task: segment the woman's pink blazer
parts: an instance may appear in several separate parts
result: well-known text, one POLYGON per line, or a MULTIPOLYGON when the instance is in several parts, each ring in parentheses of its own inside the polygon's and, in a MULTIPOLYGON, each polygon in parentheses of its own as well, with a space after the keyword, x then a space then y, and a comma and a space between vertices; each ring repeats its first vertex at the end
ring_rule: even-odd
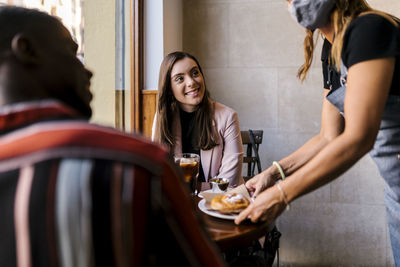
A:
MULTIPOLYGON (((209 150, 201 150, 200 155, 204 174, 206 181, 214 177, 228 178, 230 181, 230 185, 235 186, 243 183, 242 173, 243 147, 237 113, 232 109, 218 102, 213 102, 214 110, 214 119, 213 123, 218 134, 218 145, 209 150)), ((181 128, 179 115, 179 111, 174 115, 173 126, 173 133, 175 140, 175 145, 173 148, 173 153, 176 154, 182 153, 181 128)), ((154 137, 156 117, 154 119, 152 133, 152 138, 154 141, 154 137)))

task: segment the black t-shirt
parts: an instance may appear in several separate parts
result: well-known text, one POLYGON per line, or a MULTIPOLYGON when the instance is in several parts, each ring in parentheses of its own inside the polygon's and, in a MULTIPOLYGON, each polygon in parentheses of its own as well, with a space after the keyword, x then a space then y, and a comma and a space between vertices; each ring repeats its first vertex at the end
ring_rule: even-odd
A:
MULTIPOLYGON (((182 139, 182 153, 192 153, 200 155, 200 150, 195 148, 197 141, 194 141, 198 138, 194 131, 195 127, 195 124, 196 112, 192 112, 190 113, 186 112, 181 109, 180 110, 181 133, 182 139)), ((200 165, 198 181, 205 182, 204 174, 201 163, 200 165)))
MULTIPOLYGON (((379 58, 394 57, 396 58, 395 66, 392 83, 390 90, 390 94, 395 95, 400 95, 400 26, 397 27, 387 19, 377 14, 367 14, 359 17, 353 20, 346 31, 344 38, 342 53, 342 58, 344 65, 348 68, 355 64, 360 62, 379 58)), ((324 88, 330 89, 329 77, 331 77, 332 88, 340 87, 340 74, 334 68, 329 66, 331 45, 325 38, 321 56, 324 79, 324 88)))
POLYGON ((332 65, 331 52, 331 43, 326 39, 325 38, 324 42, 321 55, 322 66, 324 81, 324 88, 327 89, 336 89, 340 87, 340 72, 336 71, 335 67, 332 65))

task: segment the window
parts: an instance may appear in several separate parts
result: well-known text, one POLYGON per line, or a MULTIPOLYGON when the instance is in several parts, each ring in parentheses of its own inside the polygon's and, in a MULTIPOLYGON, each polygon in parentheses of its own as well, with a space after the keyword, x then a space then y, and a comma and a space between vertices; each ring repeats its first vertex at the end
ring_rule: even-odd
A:
POLYGON ((55 16, 59 17, 65 26, 70 32, 72 36, 79 46, 78 56, 83 62, 84 40, 84 24, 82 6, 83 8, 83 0, 0 0, 0 4, 6 4, 20 6, 30 8, 35 8, 43 11, 55 16))

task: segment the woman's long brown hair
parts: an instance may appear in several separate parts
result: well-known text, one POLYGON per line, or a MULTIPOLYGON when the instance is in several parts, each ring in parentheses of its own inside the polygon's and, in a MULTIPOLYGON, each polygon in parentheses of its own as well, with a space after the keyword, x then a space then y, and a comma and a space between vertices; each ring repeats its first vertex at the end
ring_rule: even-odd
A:
MULTIPOLYGON (((172 149, 176 142, 174 139, 172 127, 173 125, 174 114, 179 111, 179 105, 173 94, 171 86, 171 70, 176 62, 185 58, 190 58, 195 61, 204 79, 204 76, 198 60, 193 56, 184 52, 177 51, 166 56, 161 64, 159 76, 157 107, 157 118, 154 137, 156 141, 167 146, 172 149)), ((208 150, 218 145, 216 135, 213 124, 213 116, 214 112, 212 103, 207 88, 204 88, 205 92, 202 100, 198 107, 196 113, 194 131, 196 139, 193 143, 196 149, 208 150)))
MULTIPOLYGON (((334 32, 335 36, 333 41, 331 54, 332 56, 332 62, 335 66, 337 70, 340 70, 341 57, 341 53, 343 46, 343 41, 345 33, 352 20, 361 15, 372 13, 380 15, 384 17, 396 25, 394 19, 395 17, 386 13, 372 9, 365 0, 336 0, 336 4, 331 14, 330 20, 334 27, 334 32)), ((314 48, 314 36, 313 31, 306 30, 306 36, 304 40, 304 54, 305 62, 299 69, 297 76, 303 82, 312 63, 314 48)))

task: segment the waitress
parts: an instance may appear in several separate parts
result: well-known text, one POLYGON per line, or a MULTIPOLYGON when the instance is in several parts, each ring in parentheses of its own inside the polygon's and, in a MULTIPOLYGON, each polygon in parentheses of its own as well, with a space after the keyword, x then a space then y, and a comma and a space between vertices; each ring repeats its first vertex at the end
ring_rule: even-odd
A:
POLYGON ((256 221, 275 220, 293 200, 332 181, 351 167, 369 151, 386 183, 384 192, 391 243, 396 266, 400 266, 400 86, 400 35, 399 20, 393 16, 371 8, 365 0, 293 0, 288 2, 289 11, 296 21, 306 28, 305 49, 305 62, 299 71, 298 76, 303 81, 310 67, 313 55, 313 35, 316 29, 325 37, 322 54, 322 63, 325 89, 322 111, 321 133, 314 137, 292 154, 282 159, 246 183, 247 188, 256 196, 255 202, 240 214, 235 222, 239 224, 246 218, 256 221))
POLYGON ((164 58, 160 68, 158 91, 157 112, 153 125, 152 139, 166 146, 172 154, 191 153, 199 154, 201 163, 199 173, 199 181, 207 181, 211 178, 216 177, 229 179, 229 186, 236 186, 244 182, 241 175, 243 155, 243 149, 237 113, 229 107, 212 100, 206 87, 202 70, 196 58, 187 53, 178 51, 171 53, 164 58))

